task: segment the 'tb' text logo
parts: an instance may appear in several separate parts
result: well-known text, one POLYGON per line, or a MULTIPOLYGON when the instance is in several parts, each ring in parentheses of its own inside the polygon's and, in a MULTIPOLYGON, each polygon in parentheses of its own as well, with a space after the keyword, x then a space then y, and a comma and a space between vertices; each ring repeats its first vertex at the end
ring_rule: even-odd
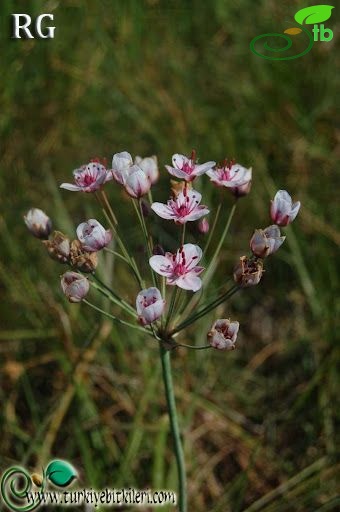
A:
MULTIPOLYGON (((333 36, 333 32, 330 28, 325 28, 323 22, 327 20, 331 17, 331 12, 334 6, 326 5, 316 5, 301 9, 294 15, 294 20, 300 25, 284 30, 283 34, 277 33, 270 33, 264 34, 254 37, 250 43, 250 49, 255 55, 268 60, 291 60, 303 56, 311 50, 315 41, 328 42, 332 40, 333 36), (290 49, 293 43, 290 36, 295 36, 300 34, 304 37, 303 41, 308 43, 307 47, 296 50, 298 53, 282 55, 282 53, 290 49), (286 41, 285 45, 278 48, 269 45, 274 38, 278 41, 286 41), (312 33, 303 25, 313 25, 312 33), (263 44, 262 51, 259 51, 259 44, 257 44, 260 39, 263 44), (263 52, 272 52, 272 55, 263 52)), ((299 41, 296 46, 299 48, 299 41)))

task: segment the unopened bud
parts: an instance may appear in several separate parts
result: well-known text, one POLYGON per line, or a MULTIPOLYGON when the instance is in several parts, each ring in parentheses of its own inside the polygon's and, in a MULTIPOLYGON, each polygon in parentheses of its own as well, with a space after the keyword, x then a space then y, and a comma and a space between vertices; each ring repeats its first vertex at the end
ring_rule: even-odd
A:
POLYGON ((150 287, 152 288, 145 289, 139 292, 136 299, 136 307, 139 321, 143 326, 148 325, 154 322, 161 317, 164 311, 165 306, 165 302, 162 297, 160 291, 154 287, 150 287))
POLYGON ((251 180, 246 183, 242 185, 231 188, 231 191, 237 199, 238 198, 248 195, 251 189, 252 182, 251 180))
POLYGON ((151 184, 155 184, 158 180, 159 176, 159 172, 157 158, 158 157, 154 156, 142 158, 140 156, 136 156, 135 160, 135 164, 137 164, 144 172, 150 180, 151 184))
POLYGON ((125 188, 127 192, 131 197, 139 199, 149 191, 151 187, 151 181, 144 172, 136 165, 131 167, 129 176, 126 180, 125 184, 125 188))
POLYGON ((31 233, 36 237, 42 239, 48 239, 51 232, 52 226, 52 222, 50 218, 40 209, 36 208, 31 208, 24 217, 25 223, 31 233))
POLYGON ((153 255, 159 255, 164 256, 165 254, 165 252, 162 246, 158 244, 154 246, 152 251, 153 255))
POLYGON ((288 192, 284 190, 279 190, 276 194, 273 201, 271 203, 271 216, 272 220, 275 224, 279 226, 284 227, 291 223, 296 217, 300 209, 301 203, 298 201, 293 203, 292 199, 288 192))
POLYGON ((61 286, 64 293, 70 302, 73 303, 81 302, 85 297, 89 291, 90 284, 87 278, 76 272, 72 272, 68 271, 61 278, 61 286))
POLYGON ((209 221, 205 218, 201 219, 200 220, 198 223, 198 229, 201 234, 206 234, 208 233, 210 228, 209 223, 209 221))
POLYGON ((261 258, 264 258, 277 251, 284 241, 285 237, 281 235, 279 227, 275 225, 271 225, 263 230, 261 229, 256 229, 250 241, 250 247, 254 255, 261 258))
POLYGON ((239 328, 239 322, 235 321, 230 321, 230 319, 220 319, 215 321, 211 329, 207 335, 207 339, 210 345, 214 348, 227 351, 234 350, 238 332, 239 328))
POLYGON ((70 254, 70 241, 68 237, 61 232, 55 230, 49 240, 44 240, 43 242, 46 247, 49 254, 51 258, 60 262, 64 263, 68 262, 70 254))
POLYGON ((81 242, 78 240, 73 240, 71 244, 70 255, 70 262, 73 267, 87 273, 93 272, 96 268, 98 264, 98 257, 96 252, 86 252, 83 248, 81 242))
POLYGON ((96 252, 107 246, 111 242, 112 238, 112 234, 110 230, 106 230, 96 219, 89 219, 88 221, 80 224, 77 228, 77 236, 84 250, 88 252, 96 252))
POLYGON ((246 256, 241 256, 239 262, 236 266, 234 270, 234 279, 236 283, 243 287, 249 287, 258 284, 262 276, 263 272, 263 265, 262 261, 256 258, 249 258, 246 256))

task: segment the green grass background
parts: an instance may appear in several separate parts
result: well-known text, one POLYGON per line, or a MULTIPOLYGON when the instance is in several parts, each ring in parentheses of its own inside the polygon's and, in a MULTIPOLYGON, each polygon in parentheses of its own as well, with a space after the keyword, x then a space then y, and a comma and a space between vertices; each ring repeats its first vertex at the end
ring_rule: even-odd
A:
MULTIPOLYGON (((93 197, 58 190, 59 183, 69 180, 72 169, 96 156, 107 156, 125 149, 136 155, 158 154, 163 176, 154 196, 166 198, 168 177, 163 167, 175 152, 189 153, 195 147, 202 161, 232 157, 253 169, 253 192, 240 202, 215 279, 216 287, 229 277, 237 257, 247 250, 252 229, 267 225, 269 201, 276 189, 285 188, 304 205, 281 250, 267 262, 265 276, 260 286, 245 291, 215 314, 239 319, 241 326, 238 350, 232 353, 178 351, 174 359, 174 376, 188 468, 190 511, 235 512, 308 512, 339 510, 339 276, 340 215, 339 196, 340 127, 339 122, 339 15, 337 5, 327 25, 335 33, 331 43, 316 43, 310 53, 298 60, 276 62, 260 59, 249 51, 249 41, 258 34, 289 28, 295 12, 308 4, 299 2, 202 0, 20 1, 2 0, 0 9, 1 33, 0 271, 1 313, 0 341, 1 469, 19 462, 36 471, 52 457, 66 458, 79 469, 83 486, 101 487, 176 488, 176 475, 156 345, 127 330, 115 327, 84 306, 69 305, 60 292, 59 277, 64 269, 48 258, 39 242, 28 235, 21 217, 30 206, 42 207, 52 218, 55 226, 72 236, 78 223, 94 214, 102 220, 93 197), (9 39, 9 14, 54 12, 56 31, 54 41, 9 39)), ((122 232, 142 261, 141 236, 127 200, 118 187, 111 184, 106 187, 120 221, 122 232)), ((136 292, 123 266, 102 258, 102 276, 133 302, 136 292)), ((181 339, 200 344, 215 315, 211 315, 181 339)), ((168 248, 174 244, 175 231, 158 222, 154 232, 168 248)), ((221 196, 205 179, 201 190, 213 211, 221 196)), ((226 193, 223 197, 225 211, 232 201, 226 193)))

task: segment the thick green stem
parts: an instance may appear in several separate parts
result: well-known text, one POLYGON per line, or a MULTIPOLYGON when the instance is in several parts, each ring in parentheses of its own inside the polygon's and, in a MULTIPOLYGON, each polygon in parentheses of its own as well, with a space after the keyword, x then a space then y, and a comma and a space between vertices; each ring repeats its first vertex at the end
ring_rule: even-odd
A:
POLYGON ((160 346, 160 354, 162 366, 162 372, 170 422, 174 445, 177 466, 179 493, 179 512, 187 512, 187 499, 186 484, 185 463, 179 428, 173 386, 171 371, 170 351, 167 350, 160 346))

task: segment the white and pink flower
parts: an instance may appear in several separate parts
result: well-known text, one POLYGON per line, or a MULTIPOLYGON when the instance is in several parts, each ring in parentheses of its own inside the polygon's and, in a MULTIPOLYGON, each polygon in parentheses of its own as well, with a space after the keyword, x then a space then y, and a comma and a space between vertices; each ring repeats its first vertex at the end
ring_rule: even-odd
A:
POLYGON ((156 179, 156 172, 158 172, 157 161, 154 160, 155 157, 146 158, 136 157, 135 164, 134 164, 130 153, 125 151, 114 154, 112 161, 112 175, 116 181, 125 187, 125 189, 130 196, 134 198, 139 198, 146 194, 150 189, 152 184, 156 179))
POLYGON ((226 187, 236 192, 247 193, 250 188, 250 184, 252 177, 252 168, 247 169, 239 164, 231 162, 225 162, 223 165, 214 169, 210 170, 206 173, 214 184, 220 187, 226 187))
POLYGON ((165 256, 159 255, 152 256, 149 261, 150 265, 155 272, 167 278, 167 285, 176 285, 181 288, 187 290, 197 291, 202 287, 202 282, 199 276, 204 269, 204 268, 197 265, 202 257, 202 251, 199 246, 188 243, 179 248, 176 253, 166 253, 165 256))
POLYGON ((31 233, 36 237, 42 239, 47 239, 51 233, 52 227, 52 222, 50 218, 45 214, 45 212, 38 208, 31 208, 24 217, 25 224, 31 233))
POLYGON ((132 159, 131 154, 126 151, 125 151, 114 154, 112 160, 112 168, 111 172, 115 180, 122 185, 125 185, 127 179, 130 174, 133 163, 132 159))
POLYGON ((76 272, 69 271, 62 275, 61 280, 61 286, 64 293, 70 302, 74 303, 81 302, 85 297, 89 291, 89 282, 87 278, 76 272))
POLYGON ((112 180, 112 173, 107 170, 105 166, 98 162, 91 162, 73 171, 74 180, 75 184, 67 183, 60 184, 60 188, 66 189, 72 191, 81 191, 89 193, 94 192, 100 189, 105 182, 112 180))
POLYGON ((162 297, 160 291, 155 287, 150 287, 139 292, 136 299, 136 308, 138 316, 139 322, 143 325, 149 325, 161 317, 164 311, 165 306, 165 302, 162 297))
POLYGON ((276 194, 274 198, 271 202, 271 217, 273 221, 276 225, 284 227, 291 223, 296 217, 299 211, 301 204, 299 201, 294 203, 293 204, 292 199, 288 192, 284 190, 279 190, 276 194))
POLYGON ((204 205, 200 205, 201 198, 201 194, 193 189, 189 190, 185 187, 183 191, 178 194, 174 199, 170 199, 166 204, 156 202, 151 205, 152 210, 158 215, 164 219, 173 220, 177 223, 183 224, 189 221, 194 221, 208 214, 209 212, 208 208, 204 205))
POLYGON ((190 158, 180 154, 173 154, 172 161, 173 167, 167 165, 166 168, 170 174, 178 178, 189 182, 194 180, 196 177, 206 173, 214 167, 215 163, 214 161, 210 161, 199 165, 197 164, 196 159, 195 151, 193 151, 190 158))
POLYGON ((138 199, 144 195, 148 193, 151 187, 151 182, 149 178, 141 168, 137 165, 133 165, 130 169, 130 173, 126 180, 125 184, 125 188, 128 194, 132 197, 138 199))
POLYGON ((135 164, 139 166, 144 172, 148 178, 149 178, 152 185, 156 183, 158 180, 159 176, 159 172, 157 158, 156 156, 147 157, 143 158, 139 156, 135 156, 135 164))
POLYGON ((200 220, 198 224, 198 231, 202 234, 206 234, 208 233, 210 228, 209 221, 205 218, 204 218, 200 220))
POLYGON ((239 322, 235 321, 230 321, 230 319, 220 319, 215 321, 211 329, 208 333, 207 336, 208 341, 211 346, 216 349, 229 351, 235 349, 235 345, 239 328, 239 322))
POLYGON ((96 219, 90 219, 86 222, 84 222, 79 225, 76 230, 77 236, 82 245, 83 249, 88 252, 96 252, 107 246, 111 242, 112 238, 112 234, 110 230, 106 230, 96 219))
POLYGON ((260 258, 264 258, 276 252, 280 247, 284 241, 286 237, 281 235, 279 227, 277 225, 273 225, 263 229, 256 229, 250 241, 250 247, 254 255, 260 258))
POLYGON ((251 189, 252 182, 251 178, 249 181, 242 185, 230 188, 231 191, 237 199, 238 198, 243 197, 249 194, 249 193, 251 189))

